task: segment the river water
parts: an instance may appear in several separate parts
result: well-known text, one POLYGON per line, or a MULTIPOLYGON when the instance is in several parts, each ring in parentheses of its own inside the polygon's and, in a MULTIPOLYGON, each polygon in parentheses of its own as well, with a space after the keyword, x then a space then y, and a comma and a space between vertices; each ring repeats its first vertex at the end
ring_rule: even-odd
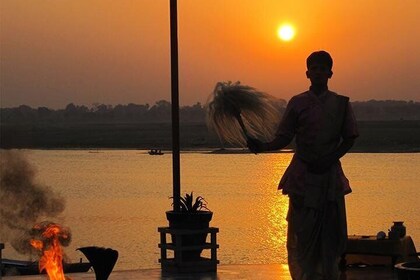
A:
MULTIPOLYGON (((25 150, 26 158, 37 168, 36 180, 50 187, 66 199, 66 207, 64 213, 54 221, 69 227, 72 232, 72 242, 64 251, 73 262, 83 256, 75 248, 93 245, 119 250, 119 259, 114 269, 122 270, 159 267, 159 236, 157 230, 158 226, 168 226, 164 211, 171 210, 172 180, 172 155, 152 156, 141 150, 25 150)), ((208 152, 182 152, 181 157, 181 177, 182 193, 193 191, 207 200, 208 206, 214 213, 211 226, 220 228, 218 258, 222 264, 287 263, 286 244, 286 216, 288 205, 288 198, 277 191, 277 185, 292 157, 292 153, 250 154, 212 154, 208 152)), ((393 221, 402 220, 407 228, 407 234, 412 236, 418 250, 420 248, 419 187, 420 153, 387 154, 351 153, 342 158, 343 167, 354 191, 347 196, 348 234, 376 235, 378 231, 388 231, 393 221)), ((26 257, 17 254, 7 242, 2 257, 23 259, 26 257)))

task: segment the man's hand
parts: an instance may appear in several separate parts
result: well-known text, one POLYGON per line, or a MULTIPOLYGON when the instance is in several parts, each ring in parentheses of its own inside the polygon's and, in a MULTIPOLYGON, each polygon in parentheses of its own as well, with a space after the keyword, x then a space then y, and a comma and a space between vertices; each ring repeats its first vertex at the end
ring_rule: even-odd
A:
POLYGON ((251 152, 256 154, 261 152, 264 151, 263 148, 263 142, 262 142, 259 140, 251 137, 247 137, 247 146, 251 152))

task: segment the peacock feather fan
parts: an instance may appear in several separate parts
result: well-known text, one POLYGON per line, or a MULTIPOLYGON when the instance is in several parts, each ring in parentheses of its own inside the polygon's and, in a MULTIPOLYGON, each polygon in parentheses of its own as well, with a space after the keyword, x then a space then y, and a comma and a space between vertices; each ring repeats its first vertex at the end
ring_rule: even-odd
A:
POLYGON ((246 137, 248 136, 259 139, 263 141, 268 141, 272 139, 280 118, 280 112, 276 105, 276 98, 263 92, 258 91, 254 88, 246 85, 242 85, 239 81, 234 83, 230 82, 218 82, 215 87, 207 102, 206 107, 207 114, 206 118, 208 127, 215 130, 220 139, 222 139, 232 144, 236 144, 245 147, 246 145, 246 137))

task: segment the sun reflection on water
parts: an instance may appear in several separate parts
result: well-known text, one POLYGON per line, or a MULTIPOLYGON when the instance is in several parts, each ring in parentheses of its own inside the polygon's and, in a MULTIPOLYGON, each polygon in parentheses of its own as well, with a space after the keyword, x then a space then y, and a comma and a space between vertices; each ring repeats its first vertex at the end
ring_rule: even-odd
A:
POLYGON ((281 263, 287 263, 286 245, 287 237, 287 223, 286 219, 288 208, 288 200, 287 196, 282 195, 281 191, 277 191, 278 182, 290 162, 291 156, 287 156, 275 154, 271 154, 269 155, 263 155, 264 160, 260 161, 263 166, 259 166, 263 172, 262 176, 259 176, 259 181, 258 183, 264 193, 262 204, 264 206, 260 209, 262 217, 265 217, 265 230, 262 242, 271 254, 270 259, 278 261, 281 263))
POLYGON ((287 238, 287 223, 286 218, 288 206, 288 202, 286 198, 277 195, 274 199, 270 200, 269 205, 268 219, 270 224, 269 229, 267 233, 269 239, 268 239, 274 252, 280 253, 285 251, 287 238))

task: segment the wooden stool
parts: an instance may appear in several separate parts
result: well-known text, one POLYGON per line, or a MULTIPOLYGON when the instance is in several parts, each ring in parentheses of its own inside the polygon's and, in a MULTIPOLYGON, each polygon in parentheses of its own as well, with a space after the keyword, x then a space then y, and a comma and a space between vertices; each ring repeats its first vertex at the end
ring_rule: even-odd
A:
POLYGON ((216 239, 216 235, 220 230, 217 228, 211 227, 204 229, 194 230, 174 229, 167 227, 159 227, 158 231, 160 234, 160 244, 158 245, 161 250, 161 257, 159 260, 163 272, 178 273, 205 272, 216 272, 219 261, 217 259, 217 248, 219 248, 216 239), (207 242, 201 245, 189 246, 183 246, 181 236, 188 235, 207 234, 210 233, 210 243, 207 242), (196 260, 183 260, 182 255, 183 251, 194 250, 200 250, 203 249, 211 249, 211 257, 207 258, 201 257, 196 260), (175 243, 167 243, 167 234, 170 234, 175 237, 175 243), (174 258, 167 258, 167 250, 174 250, 174 258))

